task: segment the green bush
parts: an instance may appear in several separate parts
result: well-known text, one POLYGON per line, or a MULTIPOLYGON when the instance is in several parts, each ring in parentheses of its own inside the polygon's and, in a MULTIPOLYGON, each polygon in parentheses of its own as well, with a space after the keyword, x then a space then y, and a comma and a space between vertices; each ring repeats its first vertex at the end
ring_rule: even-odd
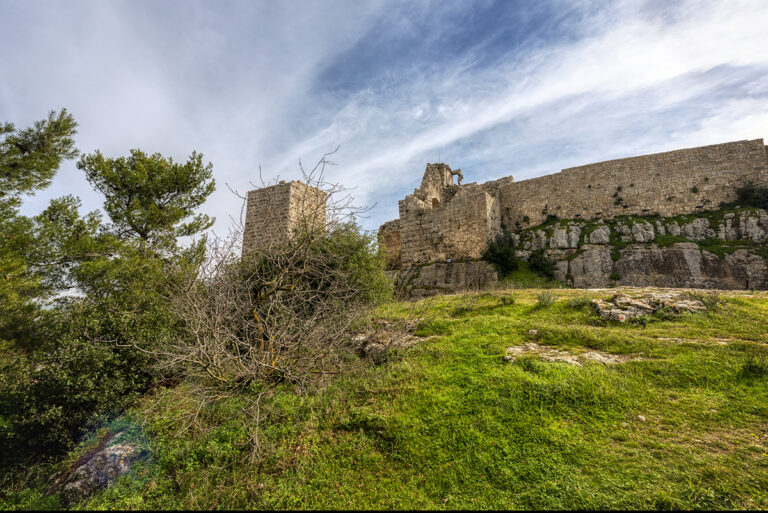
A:
POLYGON ((519 266, 519 261, 515 255, 516 244, 514 239, 510 233, 505 231, 488 244, 488 247, 482 255, 483 259, 493 264, 496 268, 502 278, 517 270, 519 266))
POLYGON ((758 186, 752 182, 748 182, 748 183, 736 189, 737 200, 736 203, 746 206, 748 206, 765 209, 768 208, 768 187, 764 187, 758 186))
POLYGON ((529 258, 529 264, 531 271, 532 271, 539 275, 549 279, 553 279, 555 269, 553 263, 548 260, 544 255, 543 250, 538 250, 532 252, 529 258))
POLYGON ((30 358, 20 358, 0 372, 0 451, 3 455, 0 468, 34 460, 41 456, 57 455, 72 447, 84 430, 96 427, 112 415, 118 413, 146 388, 152 377, 144 354, 127 347, 116 347, 112 344, 78 340, 61 343, 57 350, 30 358))

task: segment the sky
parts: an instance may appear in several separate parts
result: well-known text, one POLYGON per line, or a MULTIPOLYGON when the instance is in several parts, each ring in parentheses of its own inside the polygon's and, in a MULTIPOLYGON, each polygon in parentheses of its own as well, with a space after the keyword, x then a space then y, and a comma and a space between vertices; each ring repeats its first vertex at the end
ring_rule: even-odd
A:
MULTIPOLYGON (((325 178, 350 188, 357 205, 370 208, 358 222, 369 231, 398 216, 397 201, 418 187, 427 162, 444 162, 463 171, 465 182, 483 182, 511 175, 518 180, 549 174, 568 167, 611 159, 744 139, 768 138, 768 0, 585 0, 293 1, 0 0, 0 29, 5 41, 0 67, 0 119, 24 127, 65 106, 80 123, 76 143, 82 154, 98 150, 110 157, 126 156, 132 147, 184 160, 195 150, 212 162, 217 188, 202 210, 218 219, 212 230, 223 235, 240 216, 242 203, 238 196, 268 180, 301 178, 300 162, 309 169, 325 154, 336 149, 325 178)), ((38 214, 53 197, 71 194, 81 197, 84 212, 101 208, 103 199, 93 191, 72 160, 63 164, 50 188, 24 200, 23 213, 38 214)))

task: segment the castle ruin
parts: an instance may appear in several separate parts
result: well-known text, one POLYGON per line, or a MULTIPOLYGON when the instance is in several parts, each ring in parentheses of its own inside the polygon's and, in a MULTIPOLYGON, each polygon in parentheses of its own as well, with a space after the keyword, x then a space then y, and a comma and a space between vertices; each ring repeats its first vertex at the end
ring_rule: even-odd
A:
POLYGON ((712 210, 735 199, 735 188, 748 182, 768 186, 768 149, 761 138, 613 160, 565 169, 558 173, 516 182, 510 177, 484 183, 453 184, 454 175, 464 176, 460 170, 452 171, 447 164, 427 164, 421 186, 399 202, 399 219, 385 223, 379 230, 379 239, 388 256, 389 267, 394 269, 435 262, 479 259, 492 238, 505 230, 516 232, 541 224, 550 216, 580 220, 609 219, 624 215, 658 216, 666 217, 712 210))
MULTIPOLYGON (((761 187, 768 187, 768 149, 761 138, 619 159, 565 169, 558 173, 516 182, 511 176, 483 183, 463 183, 463 173, 444 164, 427 164, 420 187, 399 202, 399 218, 385 223, 379 229, 379 244, 387 256, 388 273, 412 296, 491 286, 499 279, 494 267, 482 259, 489 243, 503 233, 512 240, 516 257, 522 261, 549 261, 552 277, 573 287, 601 287, 618 285, 745 289, 768 289, 768 213, 764 209, 734 205, 737 188, 752 183, 761 187)), ((298 230, 325 229, 327 196, 323 191, 294 180, 248 192, 243 254, 284 241, 298 230)))
POLYGON ((248 192, 245 224, 243 236, 243 255, 255 250, 268 248, 285 241, 298 231, 306 232, 325 229, 326 221, 326 206, 327 196, 325 192, 299 181, 281 182, 277 184, 248 192))

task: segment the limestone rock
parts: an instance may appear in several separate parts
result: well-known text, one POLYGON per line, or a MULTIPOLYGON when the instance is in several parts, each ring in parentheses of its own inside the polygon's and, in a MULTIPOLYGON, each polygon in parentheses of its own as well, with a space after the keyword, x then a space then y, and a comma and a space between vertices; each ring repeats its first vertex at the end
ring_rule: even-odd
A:
POLYGON ((634 240, 641 243, 648 242, 654 239, 655 235, 653 227, 650 223, 646 222, 642 222, 633 224, 631 229, 634 240))
POLYGON ((568 248, 578 248, 579 244, 581 232, 581 227, 576 224, 570 224, 568 232, 568 248))
POLYGON ((567 229, 563 228, 556 228, 553 232, 553 234, 549 241, 549 247, 559 249, 564 249, 570 247, 569 242, 567 229))
POLYGON ((546 232, 542 230, 537 230, 534 234, 531 249, 536 250, 544 249, 547 247, 547 243, 548 239, 547 240, 546 232))
POLYGON ((554 278, 561 282, 565 282, 568 273, 569 265, 569 260, 560 260, 554 262, 554 278))
POLYGON ((589 235, 589 243, 594 244, 608 244, 610 240, 610 228, 604 225, 599 227, 593 231, 589 235))
POLYGON ((625 294, 620 293, 614 295, 610 301, 596 299, 592 302, 595 309, 603 319, 620 322, 624 322, 646 316, 662 309, 678 314, 684 312, 701 312, 707 309, 701 301, 688 299, 679 294, 671 293, 650 293, 636 299, 625 294))
MULTIPOLYGON (((128 472, 134 462, 141 456, 141 452, 137 445, 128 442, 124 442, 108 445, 102 442, 102 444, 79 461, 79 465, 71 471, 58 478, 51 487, 55 491, 60 491, 66 501, 71 504, 81 501, 95 492, 112 484, 120 476, 128 472)), ((118 439, 121 434, 117 433, 114 437, 118 439)), ((106 440, 113 439, 110 435, 106 440)))
POLYGON ((672 222, 666 225, 666 230, 669 235, 676 236, 680 236, 681 231, 679 226, 676 222, 672 222))
POLYGON ((613 266, 610 250, 603 246, 592 247, 585 245, 580 253, 574 259, 570 261, 570 272, 572 279, 572 285, 577 288, 582 287, 596 287, 611 286, 610 276, 613 266))
POLYGON ((529 355, 537 355, 541 360, 551 362, 561 362, 577 366, 582 366, 584 361, 592 361, 608 365, 615 364, 638 359, 628 355, 622 355, 605 353, 597 351, 591 351, 579 354, 573 354, 567 351, 562 351, 552 347, 541 345, 533 342, 507 348, 507 353, 504 357, 504 361, 511 362, 522 356, 529 355))
POLYGON ((766 231, 764 227, 768 226, 768 223, 761 223, 761 219, 747 212, 742 214, 740 217, 740 229, 742 238, 749 239, 755 242, 761 242, 766 239, 766 231))
POLYGON ((436 263, 425 266, 403 278, 398 278, 399 283, 409 288, 409 296, 421 297, 444 293, 449 293, 467 290, 476 290, 494 286, 498 280, 496 271, 492 264, 484 261, 472 261, 468 262, 436 263))
POLYGON ((716 234, 711 228, 708 220, 704 218, 697 218, 681 227, 681 235, 692 240, 702 240, 710 238, 715 238, 716 234))
POLYGON ((719 224, 717 234, 717 238, 730 241, 739 239, 739 235, 738 231, 734 225, 733 218, 736 216, 732 213, 730 213, 725 215, 723 221, 719 224))

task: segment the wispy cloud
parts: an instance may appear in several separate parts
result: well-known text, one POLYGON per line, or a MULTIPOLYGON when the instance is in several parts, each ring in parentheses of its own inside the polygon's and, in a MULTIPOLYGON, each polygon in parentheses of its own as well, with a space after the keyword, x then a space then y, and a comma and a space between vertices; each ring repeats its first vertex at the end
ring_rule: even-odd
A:
MULTIPOLYGON (((197 148, 214 162, 219 189, 205 208, 219 218, 218 231, 239 211, 223 181, 244 192, 263 167, 266 176, 297 177, 299 159, 310 163, 341 143, 330 178, 355 187, 361 203, 378 203, 363 224, 369 229, 398 214, 396 201, 417 186, 426 161, 442 160, 464 169, 467 179, 481 181, 511 174, 520 179, 557 171, 563 167, 634 154, 768 135, 768 53, 765 49, 768 10, 762 0, 659 2, 425 2, 254 3, 140 2, 0 2, 0 30, 12 36, 17 50, 0 64, 0 118, 23 123, 40 117, 46 109, 67 106, 81 122, 80 148, 122 155, 133 146, 182 157, 197 148)), ((71 193, 82 195, 91 209, 100 205, 72 165, 64 167, 50 193, 28 203, 28 210, 40 209, 49 196, 71 193)))

